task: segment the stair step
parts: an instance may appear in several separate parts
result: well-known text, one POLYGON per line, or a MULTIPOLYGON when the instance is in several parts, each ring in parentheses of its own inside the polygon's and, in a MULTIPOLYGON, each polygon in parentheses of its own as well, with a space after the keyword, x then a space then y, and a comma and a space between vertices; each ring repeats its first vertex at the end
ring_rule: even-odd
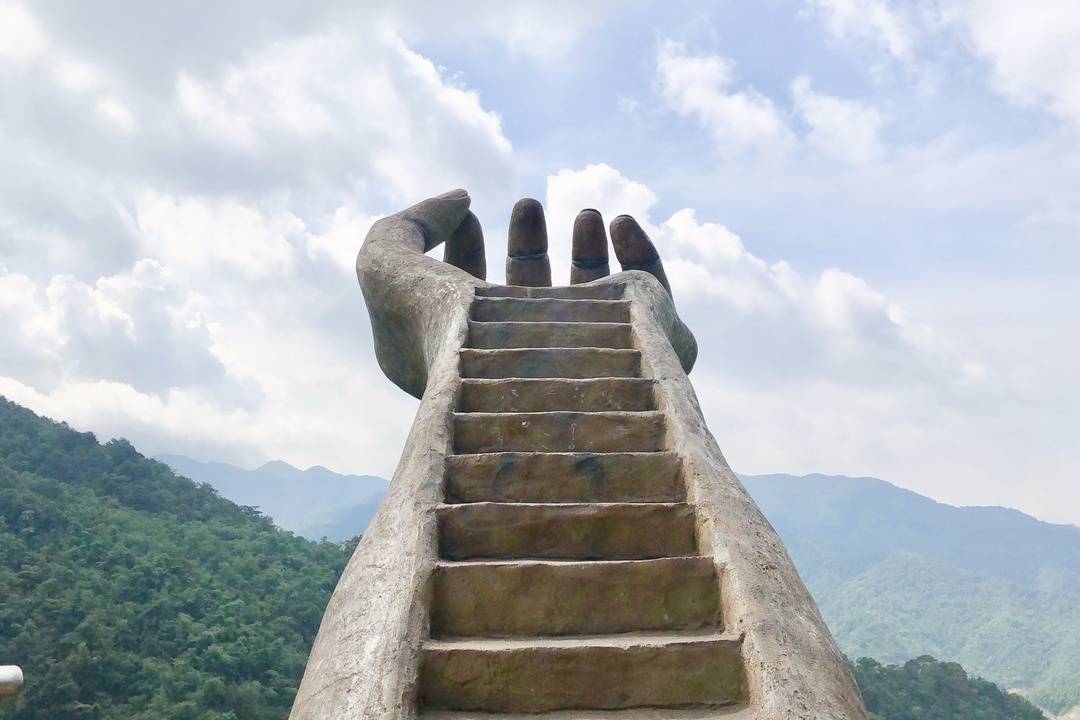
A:
POLYGON ((625 283, 610 283, 602 285, 582 285, 547 287, 509 286, 496 286, 476 288, 475 293, 476 297, 549 298, 574 299, 619 299, 623 297, 625 289, 625 283))
POLYGON ((624 710, 596 710, 580 709, 538 713, 490 713, 474 711, 440 710, 427 710, 419 713, 419 720, 756 720, 753 711, 745 705, 692 708, 653 708, 643 707, 624 710))
POLYGON ((448 560, 491 559, 572 559, 629 560, 696 555, 695 519, 692 507, 684 503, 601 503, 577 504, 486 503, 442 505, 437 509, 440 556, 448 560))
POLYGON ((473 301, 471 319, 480 321, 596 322, 606 322, 625 323, 630 322, 630 302, 625 300, 497 297, 478 297, 473 301))
POLYGON ((632 348, 632 326, 627 323, 587 322, 485 322, 469 321, 469 347, 485 349, 512 348, 573 347, 632 348))
POLYGON ((448 456, 446 470, 446 500, 451 503, 492 502, 516 503, 681 502, 685 500, 685 491, 681 481, 678 456, 673 453, 528 453, 508 452, 448 456))
POLYGON ((710 558, 693 556, 630 561, 499 561, 440 562, 435 569, 431 622, 431 636, 536 636, 604 634, 651 630, 689 630, 718 626, 719 586, 714 564, 710 558))
POLYGON ((466 378, 569 378, 574 379, 604 377, 639 377, 641 373, 641 359, 639 350, 600 348, 515 348, 511 349, 461 349, 460 354, 461 377, 466 378))
POLYGON ((430 708, 500 712, 535 713, 580 708, 613 709, 644 707, 728 706, 744 701, 746 692, 739 637, 716 632, 649 634, 561 638, 428 641, 423 648, 420 672, 421 703, 430 708))
POLYGON ((647 452, 663 450, 666 441, 663 413, 655 411, 637 412, 589 412, 558 411, 554 412, 453 413, 454 445, 458 453, 475 453, 517 451, 552 452, 647 452))
POLYGON ((469 378, 462 381, 459 410, 463 412, 531 412, 554 411, 643 411, 654 410, 656 405, 653 393, 654 380, 641 378, 598 378, 578 379, 556 378, 523 378, 489 379, 469 378))

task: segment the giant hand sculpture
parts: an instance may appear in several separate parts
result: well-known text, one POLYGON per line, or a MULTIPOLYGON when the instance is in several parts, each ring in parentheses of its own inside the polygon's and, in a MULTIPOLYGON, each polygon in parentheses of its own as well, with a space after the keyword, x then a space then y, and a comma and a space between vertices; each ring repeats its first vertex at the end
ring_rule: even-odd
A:
MULTIPOLYGON (((383 372, 397 385, 417 398, 422 397, 430 364, 443 339, 427 331, 449 319, 448 307, 471 303, 476 288, 488 287, 483 232, 479 221, 469 209, 471 200, 465 190, 453 190, 375 222, 357 258, 357 273, 372 322, 376 354, 383 372), (424 254, 445 243, 443 264, 424 254)), ((655 293, 659 312, 666 316, 670 338, 684 370, 690 372, 697 355, 696 339, 676 315, 662 261, 649 237, 632 217, 622 214, 611 222, 611 239, 623 271, 643 271, 659 281, 669 297, 655 293)), ((508 286, 551 287, 547 232, 542 206, 536 200, 523 199, 514 206, 510 220, 506 272, 508 286)), ((629 281, 648 286, 654 282, 642 274, 609 276, 607 242, 602 219, 598 211, 589 209, 580 212, 573 225, 571 283, 575 285, 591 281, 614 286, 629 281)))
POLYGON ((326 720, 505 717, 612 718, 628 717, 864 720, 867 715, 846 664, 774 531, 732 473, 707 427, 688 378, 698 350, 693 336, 678 317, 660 257, 642 227, 627 215, 612 220, 609 237, 623 272, 609 275, 608 240, 600 213, 583 209, 572 226, 571 287, 552 287, 544 209, 533 199, 515 204, 509 228, 506 287, 487 283, 483 233, 465 191, 456 189, 374 223, 357 257, 358 278, 368 307, 379 366, 396 385, 422 400, 387 497, 367 530, 326 609, 291 716, 292 720, 326 720), (424 253, 445 244, 443 262, 424 253))

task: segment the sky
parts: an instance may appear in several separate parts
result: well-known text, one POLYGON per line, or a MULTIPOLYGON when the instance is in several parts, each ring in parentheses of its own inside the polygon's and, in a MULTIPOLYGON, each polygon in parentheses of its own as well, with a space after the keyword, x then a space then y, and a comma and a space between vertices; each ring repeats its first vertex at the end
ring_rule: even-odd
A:
POLYGON ((381 3, 256 1, 167 3, 0 1, 0 395, 103 438, 128 437, 144 454, 175 453, 253 467, 268 459, 390 477, 418 404, 384 379, 373 357, 370 327, 352 267, 371 222, 446 189, 466 187, 485 229, 490 279, 501 282, 509 208, 525 195, 545 203, 556 283, 567 281, 571 219, 583 207, 636 215, 662 253, 680 313, 700 341, 699 361, 691 376, 713 433, 736 471, 872 475, 954 505, 1010 505, 1048 521, 1080 524, 1080 7, 1074 0, 837 0, 381 3))

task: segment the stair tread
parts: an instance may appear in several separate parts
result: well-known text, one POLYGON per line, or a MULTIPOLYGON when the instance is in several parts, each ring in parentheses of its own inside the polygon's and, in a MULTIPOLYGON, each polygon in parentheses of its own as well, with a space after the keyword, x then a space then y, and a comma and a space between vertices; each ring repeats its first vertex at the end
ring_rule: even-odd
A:
POLYGON ((587 325, 603 327, 608 326, 615 328, 628 328, 632 326, 632 322, 614 321, 584 321, 562 320, 523 321, 519 320, 483 320, 469 319, 468 321, 471 325, 484 326, 496 326, 500 325, 511 326, 525 326, 532 328, 537 326, 548 325, 558 326, 561 325, 587 325))
POLYGON ((656 458, 660 456, 666 456, 673 460, 677 460, 679 456, 676 452, 669 450, 656 450, 654 451, 628 451, 606 452, 582 451, 504 451, 500 453, 454 453, 447 456, 449 458, 489 458, 500 455, 510 457, 524 458, 530 456, 562 456, 576 459, 599 458, 609 459, 618 458, 656 458))
POLYGON ((477 297, 472 304, 470 319, 480 321, 560 322, 628 322, 631 317, 631 302, 626 300, 604 299, 533 298, 511 297, 477 297))
POLYGON ((424 642, 424 649, 441 651, 454 650, 483 651, 497 652, 506 650, 578 648, 592 647, 609 648, 663 647, 705 643, 739 643, 742 639, 740 634, 712 629, 699 630, 619 633, 621 634, 498 638, 478 637, 429 639, 424 642))
POLYGON ((511 383, 541 384, 548 383, 593 384, 605 382, 617 381, 621 383, 647 385, 655 385, 656 381, 652 378, 613 376, 600 376, 598 377, 579 378, 549 377, 516 377, 494 378, 465 377, 461 378, 462 384, 493 385, 511 383))
POLYGON ((481 501, 469 503, 443 503, 436 506, 436 510, 457 509, 465 507, 482 509, 504 507, 510 510, 524 510, 530 508, 550 508, 562 510, 572 510, 580 508, 589 508, 608 509, 627 508, 631 512, 638 512, 648 508, 684 508, 690 505, 686 502, 675 501, 669 502, 625 502, 621 501, 601 502, 566 502, 562 503, 481 501))
POLYGON ((559 415, 574 416, 626 416, 639 418, 647 416, 663 416, 663 412, 658 410, 606 410, 598 411, 576 410, 544 410, 542 411, 512 411, 506 412, 472 411, 464 412, 456 411, 451 414, 456 417, 473 417, 477 416, 486 417, 549 416, 559 415))
POLYGON ((450 711, 430 710, 420 713, 420 720, 715 720, 753 720, 754 715, 751 709, 745 706, 707 707, 697 708, 652 708, 646 707, 621 710, 594 710, 584 709, 566 710, 541 713, 492 713, 472 711, 450 711))
POLYGON ((599 559, 591 560, 569 559, 547 559, 543 558, 503 559, 494 558, 486 559, 453 560, 441 559, 436 562, 436 566, 449 568, 458 567, 499 565, 500 566, 528 566, 537 565, 558 566, 621 565, 632 566, 646 564, 657 564, 670 563, 674 561, 705 560, 709 556, 699 555, 675 555, 657 558, 637 559, 599 559))
POLYGON ((557 345, 538 345, 532 346, 484 347, 461 347, 459 352, 468 353, 478 353, 495 354, 500 353, 553 352, 573 352, 577 353, 592 352, 616 353, 627 355, 633 355, 640 354, 640 350, 636 348, 624 348, 596 345, 567 345, 563 346, 557 345))

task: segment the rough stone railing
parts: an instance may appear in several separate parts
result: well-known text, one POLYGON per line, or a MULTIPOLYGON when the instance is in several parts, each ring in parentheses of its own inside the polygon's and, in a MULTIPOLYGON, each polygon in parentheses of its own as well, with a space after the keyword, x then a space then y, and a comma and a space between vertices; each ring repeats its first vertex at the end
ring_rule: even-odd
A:
POLYGON ((24 681, 24 677, 21 670, 18 666, 10 665, 0 666, 0 698, 5 697, 12 697, 16 695, 21 691, 24 681))
MULTIPOLYGON (((357 258, 357 274, 370 314, 378 362, 389 379, 421 401, 387 497, 374 517, 329 602, 290 717, 294 720, 412 719, 416 716, 419 656, 428 628, 431 574, 437 559, 436 507, 442 502, 445 458, 453 453, 451 418, 460 386, 458 353, 467 337, 469 308, 476 294, 497 287, 485 281, 483 235, 464 191, 456 191, 424 202, 374 224, 357 258), (443 263, 424 253, 446 242, 443 263)), ((678 317, 658 255, 639 225, 623 215, 612 224, 612 243, 626 272, 606 276, 606 244, 600 258, 591 218, 585 210, 574 233, 574 280, 621 287, 623 299, 630 300, 633 332, 649 375, 656 381, 659 408, 667 414, 667 446, 681 456, 688 498, 695 508, 703 554, 711 555, 721 572, 723 612, 731 629, 742 635, 750 712, 758 719, 865 719, 867 713, 843 658, 777 535, 734 475, 708 429, 687 374, 698 352, 692 335, 678 317)), ((515 207, 516 223, 512 221, 507 276, 510 284, 539 285, 551 283, 546 244, 530 245, 540 233, 526 231, 540 206, 532 201, 515 207)))

